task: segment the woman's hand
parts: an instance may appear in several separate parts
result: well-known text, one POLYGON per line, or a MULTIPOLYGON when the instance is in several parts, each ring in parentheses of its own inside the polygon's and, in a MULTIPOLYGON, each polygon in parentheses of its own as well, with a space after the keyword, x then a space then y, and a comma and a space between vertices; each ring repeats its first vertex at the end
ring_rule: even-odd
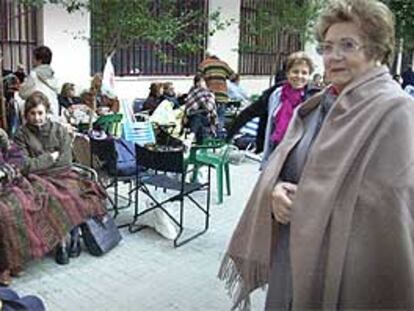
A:
POLYGON ((287 182, 278 182, 274 188, 272 195, 272 210, 273 214, 278 222, 283 224, 287 224, 290 222, 291 214, 291 208, 297 189, 297 185, 287 182))
POLYGON ((51 155, 53 159, 54 162, 56 162, 59 157, 60 153, 59 155, 59 151, 55 151, 51 153, 51 155))

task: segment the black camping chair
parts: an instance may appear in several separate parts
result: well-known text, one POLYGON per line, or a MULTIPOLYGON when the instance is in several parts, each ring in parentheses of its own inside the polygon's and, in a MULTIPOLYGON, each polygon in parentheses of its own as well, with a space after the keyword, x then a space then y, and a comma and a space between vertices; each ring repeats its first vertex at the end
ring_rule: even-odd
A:
POLYGON ((208 177, 207 181, 202 183, 186 181, 187 165, 184 159, 184 150, 182 145, 178 147, 164 146, 155 146, 151 149, 136 145, 136 154, 137 164, 155 172, 156 173, 149 175, 147 172, 144 176, 141 171, 137 169, 136 180, 135 205, 135 211, 133 221, 128 228, 131 233, 136 232, 144 228, 136 224, 139 217, 155 209, 161 209, 177 226, 179 230, 174 242, 174 247, 180 246, 192 240, 206 232, 209 227, 210 189, 210 167, 208 170, 208 177), (198 208, 205 217, 203 230, 196 233, 179 241, 184 229, 184 216, 185 206, 187 201, 191 202, 193 206, 198 208), (143 193, 154 203, 143 211, 139 211, 139 192, 143 193), (178 217, 176 217, 167 209, 166 205, 175 201, 180 201, 178 217), (206 207, 199 203, 192 195, 198 191, 206 191, 206 207), (158 187, 167 191, 172 194, 161 201, 157 199, 154 192, 158 187), (151 188, 152 185, 155 189, 151 188))
MULTIPOLYGON (((114 210, 114 219, 119 215, 119 210, 128 208, 132 202, 133 184, 135 180, 136 171, 135 164, 135 154, 132 159, 133 161, 133 169, 129 173, 126 171, 120 171, 118 167, 119 163, 118 154, 115 144, 115 138, 109 136, 104 139, 96 139, 90 136, 91 167, 97 171, 99 178, 99 180, 106 190, 113 188, 113 199, 108 194, 108 198, 114 210), (128 191, 127 196, 124 196, 119 193, 119 183, 128 184, 128 191), (119 205, 120 198, 127 201, 125 205, 119 205)), ((132 150, 135 152, 134 148, 132 145, 132 150)), ((121 225, 120 227, 128 226, 126 225, 121 225)))

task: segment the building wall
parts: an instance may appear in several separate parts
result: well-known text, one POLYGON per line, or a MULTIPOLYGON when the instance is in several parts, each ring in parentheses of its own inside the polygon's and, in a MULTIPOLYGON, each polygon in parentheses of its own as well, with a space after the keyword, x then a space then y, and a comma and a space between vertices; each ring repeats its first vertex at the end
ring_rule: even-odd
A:
POLYGON ((223 30, 217 31, 213 36, 209 37, 207 50, 211 53, 226 61, 234 70, 238 70, 238 65, 239 57, 237 49, 239 41, 239 29, 238 24, 240 17, 240 0, 222 1, 224 0, 210 0, 209 6, 210 14, 217 11, 220 13, 220 17, 225 21, 234 21, 230 26, 223 30))
MULTIPOLYGON (((233 70, 238 71, 238 53, 237 49, 239 40, 239 32, 238 23, 240 15, 240 0, 210 0, 209 7, 210 12, 219 11, 221 19, 226 20, 234 20, 233 24, 225 29, 217 32, 211 38, 209 36, 207 50, 215 54, 220 58, 227 62, 233 70)), ((120 97, 130 99, 138 97, 143 99, 148 95, 150 83, 157 82, 172 81, 177 92, 182 93, 187 92, 192 85, 192 76, 162 76, 152 77, 144 76, 142 77, 124 77, 116 79, 116 91, 120 97)), ((241 86, 250 94, 256 94, 269 87, 269 76, 262 77, 256 76, 243 76, 241 80, 241 86)))
POLYGON ((69 82, 75 83, 79 91, 89 85, 90 75, 90 51, 89 44, 85 37, 88 36, 90 31, 89 14, 82 12, 78 12, 69 14, 63 9, 55 5, 46 5, 43 11, 43 43, 51 48, 53 53, 52 66, 60 83, 69 82))
MULTIPOLYGON (((47 5, 43 11, 44 26, 43 30, 44 44, 50 46, 54 54, 52 65, 61 83, 72 82, 76 84, 78 92, 89 87, 90 75, 90 51, 89 44, 85 37, 89 36, 90 26, 90 15, 85 12, 80 12, 69 14, 63 9, 53 5, 47 5)), ((239 59, 237 50, 239 38, 238 22, 240 15, 240 0, 210 0, 209 8, 210 12, 219 11, 223 20, 232 19, 236 22, 224 30, 216 32, 208 41, 208 50, 214 53, 229 64, 237 72, 239 59)), ((115 78, 115 91, 121 99, 145 98, 149 91, 149 85, 153 82, 159 82, 172 81, 178 93, 186 93, 192 85, 192 76, 133 76, 115 78)), ((241 76, 241 86, 250 94, 259 94, 270 85, 270 76, 241 76)), ((318 58, 312 47, 307 47, 310 52, 318 58)), ((317 71, 322 71, 318 62, 317 71)))

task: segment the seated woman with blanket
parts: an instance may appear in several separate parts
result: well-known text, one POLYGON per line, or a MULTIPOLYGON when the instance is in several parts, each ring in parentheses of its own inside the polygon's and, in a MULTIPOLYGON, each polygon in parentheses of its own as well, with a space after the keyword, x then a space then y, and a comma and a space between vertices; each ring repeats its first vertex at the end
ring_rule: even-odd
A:
POLYGON ((12 175, 12 171, 20 172, 24 175, 8 179, 0 185, 0 283, 7 285, 10 281, 10 275, 17 274, 23 267, 24 263, 33 258, 39 258, 58 247, 57 258, 60 263, 68 263, 68 251, 66 247, 65 237, 72 229, 73 235, 69 252, 74 256, 78 255, 80 250, 78 236, 74 228, 92 216, 105 214, 105 194, 99 185, 92 181, 71 170, 71 140, 65 128, 60 124, 46 119, 46 114, 49 107, 47 98, 41 92, 34 92, 26 101, 24 115, 27 122, 15 135, 15 141, 17 146, 5 144, 0 159, 0 167, 13 165, 12 169, 7 169, 7 175, 12 175))

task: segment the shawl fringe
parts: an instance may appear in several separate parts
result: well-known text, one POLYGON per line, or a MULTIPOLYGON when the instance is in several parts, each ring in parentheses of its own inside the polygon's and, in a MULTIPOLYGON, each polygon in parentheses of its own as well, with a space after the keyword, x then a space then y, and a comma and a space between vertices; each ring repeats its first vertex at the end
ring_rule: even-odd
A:
POLYGON ((257 262, 253 263, 254 269, 247 270, 242 268, 244 267, 253 266, 245 259, 232 257, 228 254, 226 254, 223 259, 219 270, 218 277, 220 280, 224 281, 226 290, 234 302, 232 310, 245 311, 249 311, 251 308, 250 293, 260 286, 264 291, 268 274, 268 268, 266 265, 258 264, 257 262), (245 281, 246 279, 254 281, 249 284, 259 284, 259 286, 252 288, 248 288, 245 281), (242 275, 240 271, 249 271, 249 275, 247 277, 242 275))

